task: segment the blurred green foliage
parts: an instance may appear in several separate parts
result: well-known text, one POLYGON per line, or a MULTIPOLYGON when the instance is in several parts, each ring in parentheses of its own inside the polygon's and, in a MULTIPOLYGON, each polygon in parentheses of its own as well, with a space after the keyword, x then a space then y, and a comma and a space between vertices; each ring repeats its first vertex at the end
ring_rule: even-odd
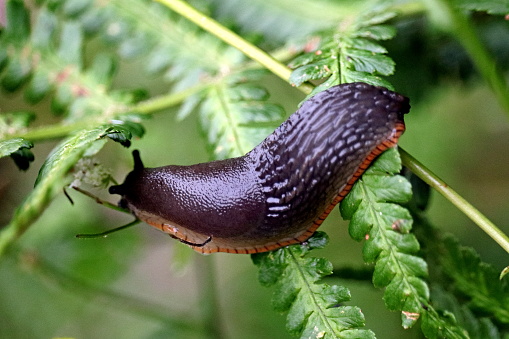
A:
MULTIPOLYGON (((105 142, 104 137, 130 142, 141 151, 146 165, 189 164, 239 154, 260 140, 282 119, 280 106, 292 113, 304 96, 284 82, 263 71, 241 73, 253 66, 241 53, 155 3, 138 0, 95 1, 57 0, 27 2, 12 0, 0 4, 10 6, 10 21, 0 32, 0 55, 0 156, 14 155, 26 168, 32 155, 36 157, 26 172, 20 172, 7 156, 0 161, 0 224, 16 223, 24 227, 0 259, 0 333, 7 338, 85 337, 159 338, 286 338, 285 317, 272 310, 271 290, 259 286, 256 269, 248 256, 223 254, 201 257, 157 231, 142 225, 102 239, 76 240, 74 234, 99 232, 132 220, 68 189, 75 205, 65 198, 61 188, 73 179, 65 173, 84 155, 94 155, 120 181, 131 168, 130 152, 117 143, 105 142), (136 104, 205 85, 208 91, 198 91, 176 108, 167 107, 158 114, 142 111, 136 104), (221 116, 219 90, 228 93, 230 111, 236 114, 237 123, 232 125, 221 116), (230 145, 227 136, 244 123, 258 123, 257 129, 242 127, 240 146, 230 145), (41 178, 48 189, 32 190, 37 177, 41 178), (225 71, 246 76, 223 79, 225 71), (18 206, 29 206, 33 214, 28 214, 18 206), (247 105, 253 109, 249 115, 242 115, 247 105), (140 139, 141 124, 147 133, 140 139), (68 134, 80 130, 83 137, 68 134)), ((396 36, 380 45, 396 65, 396 72, 383 80, 412 99, 412 112, 406 116, 407 130, 400 145, 420 159, 508 232, 509 172, 509 119, 458 38, 439 21, 440 9, 421 2, 391 2, 399 16, 389 16, 389 26, 395 28, 396 36)), ((507 284, 493 278, 493 273, 507 265, 507 254, 441 197, 432 196, 426 216, 417 208, 414 229, 430 271, 431 300, 447 330, 459 324, 474 338, 498 338, 507 333, 507 304, 479 303, 507 298, 507 284), (491 267, 479 261, 476 254, 443 235, 444 231, 453 233, 460 243, 472 246, 491 267), (476 286, 465 285, 469 274, 476 275, 476 286), (475 291, 488 278, 484 296, 475 291), (439 269, 447 267, 453 277, 439 269)), ((284 54, 287 60, 301 52, 312 52, 313 38, 352 19, 364 1, 319 0, 277 1, 212 0, 192 2, 196 7, 266 49, 284 54)), ((423 335, 417 326, 403 331, 399 313, 386 310, 382 291, 374 289, 370 281, 352 279, 353 275, 332 274, 325 282, 349 287, 352 298, 341 305, 361 308, 368 328, 380 338, 419 338, 423 335)), ((500 1, 453 1, 468 11, 468 19, 505 78, 509 62, 509 22, 503 18, 509 11, 500 1)), ((321 229, 329 233, 330 245, 312 253, 327 258, 336 273, 347 267, 362 272, 366 267, 362 259, 362 244, 350 240, 347 227, 335 210, 321 229)), ((434 335, 453 337, 461 334, 445 332, 434 335)), ((102 198, 111 199, 103 190, 95 190, 102 198)), ((429 338, 433 329, 422 328, 429 338)))

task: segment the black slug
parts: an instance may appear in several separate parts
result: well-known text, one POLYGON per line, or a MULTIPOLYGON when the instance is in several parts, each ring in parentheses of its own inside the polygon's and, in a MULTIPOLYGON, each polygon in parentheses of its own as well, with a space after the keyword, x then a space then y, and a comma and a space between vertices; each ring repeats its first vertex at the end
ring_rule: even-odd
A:
POLYGON ((266 139, 244 156, 188 166, 169 166, 145 169, 137 151, 133 152, 135 163, 134 170, 128 174, 123 184, 110 187, 110 193, 122 195, 120 205, 130 210, 136 217, 165 232, 201 253, 225 252, 234 253, 252 253, 268 251, 291 244, 302 242, 309 238, 336 205, 349 191, 354 183, 376 157, 388 148, 395 146, 405 128, 403 116, 410 108, 408 98, 383 88, 361 83, 350 83, 333 87, 316 95, 307 101, 266 139))

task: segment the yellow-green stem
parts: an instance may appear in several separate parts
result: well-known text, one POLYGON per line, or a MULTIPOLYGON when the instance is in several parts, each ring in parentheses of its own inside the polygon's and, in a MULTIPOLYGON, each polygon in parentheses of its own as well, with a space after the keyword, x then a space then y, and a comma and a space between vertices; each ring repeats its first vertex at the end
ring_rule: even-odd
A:
MULTIPOLYGON (((156 0, 194 23, 205 30, 221 39, 228 44, 238 49, 248 57, 258 62, 273 73, 282 79, 288 81, 291 74, 291 70, 267 53, 256 46, 250 43, 238 35, 197 10, 184 1, 178 0, 156 0)), ((308 95, 312 91, 313 87, 307 84, 303 84, 299 88, 308 95)))
POLYGON ((509 238, 495 225, 479 211, 430 170, 408 153, 400 147, 399 150, 403 165, 410 169, 415 174, 442 195, 467 216, 495 241, 507 252, 509 253, 509 238))

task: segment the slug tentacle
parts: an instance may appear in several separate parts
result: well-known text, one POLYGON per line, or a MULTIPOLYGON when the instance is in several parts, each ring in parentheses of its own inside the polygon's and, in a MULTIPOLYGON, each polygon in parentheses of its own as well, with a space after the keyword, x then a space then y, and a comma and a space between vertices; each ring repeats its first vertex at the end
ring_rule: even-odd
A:
POLYGON ((252 253, 261 252, 304 241, 318 228, 337 203, 343 199, 356 181, 374 159, 385 150, 396 145, 399 137, 404 131, 403 115, 408 112, 410 106, 407 98, 386 89, 362 83, 352 83, 333 87, 316 95, 307 101, 279 127, 253 150, 241 157, 187 166, 168 166, 157 168, 144 168, 138 153, 134 153, 135 167, 122 185, 110 187, 110 193, 122 195, 121 204, 128 208, 139 218, 173 236, 202 253, 222 252, 237 253, 252 253))

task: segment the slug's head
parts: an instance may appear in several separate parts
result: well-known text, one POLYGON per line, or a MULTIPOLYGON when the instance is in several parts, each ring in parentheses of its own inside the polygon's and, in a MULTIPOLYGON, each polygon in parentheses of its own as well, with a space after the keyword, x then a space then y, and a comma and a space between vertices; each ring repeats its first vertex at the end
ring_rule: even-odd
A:
POLYGON ((128 208, 126 197, 133 189, 136 185, 137 180, 141 174, 144 170, 144 166, 143 164, 138 150, 134 150, 132 154, 133 154, 134 164, 134 168, 127 176, 125 180, 122 184, 109 187, 109 194, 117 194, 122 196, 122 198, 119 202, 119 206, 126 209, 128 208))

